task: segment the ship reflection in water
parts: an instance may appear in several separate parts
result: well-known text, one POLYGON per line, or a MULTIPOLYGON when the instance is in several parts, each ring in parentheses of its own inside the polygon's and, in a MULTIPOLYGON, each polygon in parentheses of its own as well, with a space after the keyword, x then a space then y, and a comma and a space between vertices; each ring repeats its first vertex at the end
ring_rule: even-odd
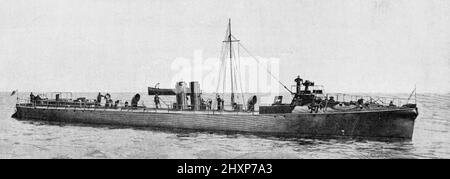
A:
MULTIPOLYGON (((421 114, 417 118, 412 141, 378 141, 363 139, 320 139, 286 138, 250 135, 244 134, 228 134, 211 132, 173 131, 143 128, 121 128, 110 126, 98 126, 60 123, 51 123, 35 121, 19 121, 10 117, 14 110, 15 98, 9 96, 9 93, 0 93, 2 100, 0 106, 0 158, 450 158, 450 123, 448 107, 450 103, 450 95, 418 94, 417 99, 418 106, 421 110, 421 114)), ((129 99, 134 93, 110 93, 114 99, 129 99)), ((97 93, 81 93, 73 95, 96 98, 97 93)), ((147 104, 151 104, 153 99, 146 95, 142 95, 142 101, 147 104)), ((391 97, 407 97, 408 93, 401 95, 394 95, 391 97)), ((30 93, 20 93, 20 97, 26 97, 30 93)))

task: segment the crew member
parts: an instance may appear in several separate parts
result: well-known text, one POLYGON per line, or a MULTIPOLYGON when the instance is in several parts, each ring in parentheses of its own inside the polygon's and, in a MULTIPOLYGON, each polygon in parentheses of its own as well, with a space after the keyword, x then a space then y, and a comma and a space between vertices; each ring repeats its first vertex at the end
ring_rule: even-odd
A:
POLYGON ((331 96, 328 102, 333 104, 334 103, 335 103, 334 97, 332 96, 331 96))
POLYGON ((361 98, 357 100, 358 107, 361 109, 363 109, 364 100, 365 99, 361 98))
POLYGON ((394 107, 395 105, 394 106, 393 101, 390 101, 389 105, 390 107, 394 107))
POLYGON ((140 95, 139 94, 135 94, 131 101, 131 107, 134 109, 138 107, 138 103, 140 99, 140 95))
POLYGON ((160 104, 160 99, 158 95, 159 94, 155 94, 154 99, 154 101, 156 109, 158 109, 160 104))
POLYGON ((217 99, 217 109, 220 110, 222 109, 223 100, 219 97, 221 96, 219 94, 216 99, 217 99))
POLYGON ((104 96, 105 98, 105 107, 112 107, 113 104, 112 103, 111 95, 108 93, 104 96))
POLYGON ((212 100, 211 99, 207 99, 207 106, 208 110, 211 110, 212 108, 212 100))
MULTIPOLYGON (((255 95, 251 97, 247 100, 247 111, 252 112, 254 112, 254 108, 256 103, 257 103, 257 96, 255 95)), ((277 98, 280 99, 280 103, 278 104, 281 104, 281 98, 277 98)))
POLYGON ((40 104, 42 99, 38 94, 37 96, 35 96, 34 100, 35 104, 40 104))
POLYGON ((95 105, 100 106, 101 105, 101 101, 102 97, 105 97, 99 92, 97 96, 97 101, 96 102, 97 104, 95 105))
POLYGON ((31 91, 30 98, 30 102, 33 103, 35 99, 35 97, 33 93, 31 91))
POLYGON ((114 107, 113 102, 114 101, 110 98, 108 101, 109 107, 113 108, 114 107))

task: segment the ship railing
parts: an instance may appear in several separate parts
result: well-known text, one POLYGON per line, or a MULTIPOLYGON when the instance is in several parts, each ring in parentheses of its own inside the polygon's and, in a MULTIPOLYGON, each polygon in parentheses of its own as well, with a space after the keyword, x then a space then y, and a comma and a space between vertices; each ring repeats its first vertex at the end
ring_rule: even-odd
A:
POLYGON ((177 105, 173 102, 172 105, 166 103, 166 104, 161 105, 161 103, 157 109, 154 103, 146 105, 145 103, 141 102, 137 107, 133 107, 130 105, 125 105, 124 99, 119 102, 116 106, 114 103, 112 105, 106 106, 103 104, 99 104, 92 101, 66 101, 44 100, 36 100, 32 101, 29 99, 19 98, 16 105, 21 106, 32 107, 36 108, 37 107, 43 108, 66 109, 94 110, 107 110, 111 109, 123 111, 146 112, 159 112, 178 113, 182 111, 188 111, 194 113, 218 114, 226 112, 239 114, 243 113, 250 114, 248 113, 255 114, 258 112, 256 111, 246 111, 243 109, 237 110, 233 110, 233 105, 226 105, 220 110, 218 110, 217 105, 213 103, 211 106, 207 105, 199 105, 196 110, 193 105, 177 105))
MULTIPOLYGON (((234 110, 233 106, 229 104, 225 104, 223 108, 219 110, 218 107, 217 102, 213 102, 211 106, 207 105, 201 105, 195 109, 194 106, 188 104, 184 105, 178 105, 173 101, 161 101, 158 109, 154 103, 146 104, 142 102, 136 107, 131 107, 131 104, 125 106, 125 100, 118 100, 120 101, 117 105, 113 103, 108 106, 98 104, 91 100, 83 101, 59 101, 44 99, 31 101, 30 99, 18 98, 16 105, 21 106, 35 107, 54 108, 71 109, 94 110, 105 110, 112 109, 124 111, 160 112, 176 113, 182 111, 189 111, 194 113, 198 112, 201 113, 214 114, 227 112, 228 113, 234 113, 238 114, 243 113, 250 114, 257 114, 258 112, 259 105, 255 105, 255 111, 247 111, 244 104, 240 109, 234 110)), ((339 93, 332 93, 321 96, 324 99, 331 99, 332 96, 336 102, 352 104, 357 104, 359 99, 363 99, 363 103, 376 104, 384 106, 396 106, 400 107, 406 104, 414 104, 415 101, 410 99, 397 97, 386 96, 359 95, 339 93)))
POLYGON ((334 93, 333 94, 329 94, 322 96, 324 97, 322 98, 331 99, 332 96, 336 102, 350 103, 357 103, 361 98, 363 101, 363 103, 376 104, 388 106, 391 105, 398 106, 402 106, 408 104, 415 104, 415 101, 407 98, 396 97, 388 96, 381 96, 361 95, 355 95, 340 93, 334 93))
POLYGON ((90 109, 103 108, 105 107, 101 107, 96 103, 92 101, 81 101, 63 100, 59 101, 53 100, 44 99, 40 100, 31 100, 27 98, 26 99, 22 98, 18 98, 17 101, 17 105, 20 106, 36 107, 57 108, 83 108, 90 109))
POLYGON ((166 108, 156 108, 155 104, 149 104, 151 105, 145 107, 145 111, 147 111, 152 112, 150 111, 162 112, 166 111, 170 113, 171 112, 176 113, 183 112, 200 113, 213 114, 230 113, 243 114, 241 113, 250 114, 255 114, 259 112, 257 111, 247 111, 244 109, 233 109, 233 105, 224 105, 224 106, 220 111, 217 107, 217 104, 207 105, 209 104, 198 105, 197 107, 193 105, 188 104, 182 105, 177 105, 176 103, 172 103, 172 105, 166 105, 166 108))
POLYGON ((140 106, 136 108, 129 107, 125 108, 121 108, 121 110, 135 111, 150 112, 159 112, 174 113, 187 112, 191 113, 208 114, 221 114, 225 113, 230 114, 230 113, 237 114, 258 114, 258 111, 255 110, 251 111, 247 111, 244 109, 233 109, 233 105, 226 105, 221 109, 219 111, 216 104, 212 104, 211 106, 204 104, 206 105, 200 105, 196 108, 195 106, 189 104, 183 105, 177 105, 176 103, 172 103, 172 105, 166 105, 166 108, 162 108, 160 107, 156 108, 156 104, 152 103, 153 104, 140 106))
POLYGON ((58 108, 95 108, 95 106, 97 106, 95 102, 91 101, 86 102, 76 101, 61 101, 42 99, 44 100, 35 100, 25 99, 19 98, 17 101, 17 105, 20 106, 42 107, 51 108, 53 107, 58 108))

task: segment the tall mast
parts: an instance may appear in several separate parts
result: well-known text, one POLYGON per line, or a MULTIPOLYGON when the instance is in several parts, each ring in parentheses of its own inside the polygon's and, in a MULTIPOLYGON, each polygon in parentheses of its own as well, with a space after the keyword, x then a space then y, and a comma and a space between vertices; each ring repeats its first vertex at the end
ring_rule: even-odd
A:
POLYGON ((229 46, 230 50, 229 48, 230 65, 230 69, 231 83, 231 104, 233 104, 235 103, 234 96, 234 87, 233 82, 234 84, 233 75, 233 71, 232 54, 232 45, 231 28, 231 17, 229 20, 229 32, 228 36, 229 46))
MULTIPOLYGON (((227 53, 229 53, 230 68, 231 86, 231 104, 233 104, 236 102, 234 88, 238 88, 237 81, 237 76, 235 73, 239 71, 239 70, 234 67, 233 65, 237 65, 233 63, 233 42, 239 42, 239 40, 233 37, 231 33, 231 19, 229 19, 229 21, 222 47, 223 48, 221 54, 223 54, 221 57, 222 62, 221 69, 219 73, 219 78, 222 79, 223 77, 223 90, 225 93, 226 87, 225 83, 226 85, 227 68, 226 70, 227 65, 226 61, 228 60, 227 57, 227 53)), ((219 88, 219 84, 218 87, 216 88, 219 88)))

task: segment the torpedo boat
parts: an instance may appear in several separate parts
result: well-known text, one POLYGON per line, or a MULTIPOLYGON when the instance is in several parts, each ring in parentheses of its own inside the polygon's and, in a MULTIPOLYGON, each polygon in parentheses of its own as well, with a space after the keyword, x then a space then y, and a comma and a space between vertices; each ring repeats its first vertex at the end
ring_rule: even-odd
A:
MULTIPOLYGON (((153 127, 169 129, 180 129, 217 132, 258 134, 274 136, 321 138, 348 137, 412 139, 415 120, 418 115, 418 110, 415 99, 412 99, 413 94, 401 104, 399 99, 363 96, 355 96, 343 94, 326 94, 322 86, 316 85, 313 81, 302 79, 299 75, 294 75, 293 84, 290 89, 279 80, 280 85, 291 95, 292 99, 286 103, 283 100, 283 96, 275 96, 272 104, 264 105, 258 104, 259 97, 255 95, 245 96, 237 90, 238 79, 235 56, 236 52, 233 46, 237 43, 240 47, 240 41, 231 34, 231 23, 229 21, 222 50, 222 63, 220 73, 219 84, 225 84, 226 73, 228 69, 231 80, 229 103, 224 103, 225 91, 216 93, 215 99, 205 100, 199 82, 193 81, 188 83, 181 81, 176 83, 174 88, 160 88, 156 86, 147 88, 148 94, 155 99, 155 107, 139 105, 140 94, 136 94, 130 103, 121 101, 113 102, 107 99, 105 104, 100 104, 100 100, 81 98, 73 99, 71 93, 56 92, 36 98, 24 99, 18 99, 13 117, 22 120, 37 120, 61 122, 126 126, 153 127), (168 102, 161 99, 165 96, 171 96, 176 100, 168 102), (225 67, 229 63, 229 68, 225 67)), ((274 76, 268 71, 269 75, 274 76)))

